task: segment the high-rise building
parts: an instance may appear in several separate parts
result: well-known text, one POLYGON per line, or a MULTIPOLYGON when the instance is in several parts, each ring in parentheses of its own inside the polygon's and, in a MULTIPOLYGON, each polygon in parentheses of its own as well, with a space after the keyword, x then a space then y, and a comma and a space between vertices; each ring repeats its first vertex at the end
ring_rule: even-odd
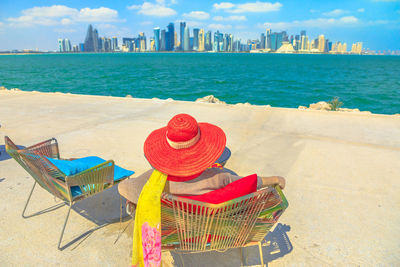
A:
POLYGON ((93 29, 92 25, 89 25, 86 36, 84 45, 85 47, 85 51, 88 52, 97 52, 98 50, 98 33, 96 29, 93 30, 93 29))
POLYGON ((318 40, 318 50, 323 53, 324 51, 325 53, 325 39, 324 35, 319 35, 318 40))
POLYGON ((271 29, 266 29, 266 44, 265 44, 267 49, 271 49, 271 29))
POLYGON ((193 50, 197 51, 199 46, 199 30, 198 28, 194 28, 193 31, 193 50))
POLYGON ((205 36, 205 50, 207 51, 211 51, 212 49, 212 35, 211 31, 207 31, 206 35, 205 36))
POLYGON ((156 28, 154 28, 154 37, 155 47, 155 51, 160 51, 160 28, 158 27, 156 28))
POLYGON ((144 32, 140 32, 139 35, 140 44, 139 45, 139 51, 141 52, 145 52, 147 48, 146 45, 146 38, 144 32))
POLYGON ((176 51, 179 50, 179 44, 176 30, 174 33, 174 49, 172 50, 176 51))
POLYGON ((150 51, 152 52, 156 51, 155 48, 155 42, 154 38, 150 38, 150 51))
POLYGON ((193 40, 194 38, 193 37, 189 37, 189 50, 192 51, 193 49, 193 40))
POLYGON ((84 43, 80 43, 79 46, 79 51, 81 52, 85 52, 84 43))
POLYGON ((72 49, 71 43, 69 39, 64 39, 65 47, 65 52, 70 52, 74 51, 72 49))
POLYGON ((218 29, 214 34, 213 50, 215 52, 219 52, 220 50, 219 43, 219 39, 220 35, 218 29))
POLYGON ((166 49, 166 30, 161 30, 160 48, 160 51, 165 51, 166 49))
POLYGON ((265 49, 266 47, 266 37, 264 33, 262 33, 260 37, 260 49, 265 49))
POLYGON ((204 29, 200 29, 198 36, 198 41, 199 45, 198 47, 198 51, 202 51, 201 52, 205 50, 205 38, 204 29))
POLYGON ((187 26, 185 26, 184 31, 184 37, 183 41, 184 45, 183 44, 184 51, 189 51, 190 49, 190 36, 189 27, 187 26))
POLYGON ((356 42, 358 43, 353 43, 352 46, 351 53, 354 54, 361 54, 362 52, 362 42, 356 42))
POLYGON ((117 37, 113 37, 112 40, 112 51, 117 51, 119 49, 118 45, 118 41, 117 37))
POLYGON ((166 35, 166 50, 169 51, 173 51, 174 47, 175 34, 174 33, 174 25, 173 23, 169 23, 167 27, 168 31, 166 35))
POLYGON ((62 39, 58 39, 58 52, 65 52, 65 47, 64 40, 62 39))
POLYGON ((186 26, 186 22, 180 22, 180 50, 183 51, 184 49, 184 31, 186 26))
POLYGON ((275 51, 279 49, 282 45, 282 41, 283 43, 285 36, 287 39, 286 32, 282 31, 284 32, 277 33, 275 32, 270 34, 271 38, 271 50, 275 51))
POLYGON ((306 36, 306 31, 304 30, 303 29, 300 33, 301 36, 306 36))

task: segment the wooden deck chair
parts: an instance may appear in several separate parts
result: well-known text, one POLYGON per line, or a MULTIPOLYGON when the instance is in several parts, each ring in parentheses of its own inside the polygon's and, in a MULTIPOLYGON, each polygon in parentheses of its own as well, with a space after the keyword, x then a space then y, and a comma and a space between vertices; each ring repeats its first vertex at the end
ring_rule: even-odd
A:
POLYGON ((210 204, 171 195, 163 192, 161 203, 162 245, 162 249, 173 250, 179 252, 202 252, 215 250, 220 252, 232 248, 241 248, 241 259, 243 265, 242 248, 247 246, 258 245, 259 249, 261 265, 264 266, 262 250, 262 242, 267 234, 288 206, 288 203, 279 186, 263 188, 254 193, 219 204, 210 204))
POLYGON ((35 213, 27 216, 25 212, 35 187, 37 183, 44 189, 54 196, 62 200, 69 207, 61 233, 58 244, 58 249, 61 250, 61 243, 72 206, 77 202, 99 193, 109 188, 128 177, 124 177, 114 182, 114 161, 110 160, 72 176, 67 176, 62 172, 46 158, 60 159, 60 155, 57 140, 53 138, 29 147, 19 150, 9 137, 5 136, 5 142, 6 152, 13 158, 34 178, 35 182, 32 188, 22 213, 22 218, 27 218, 44 213, 47 209, 35 213))

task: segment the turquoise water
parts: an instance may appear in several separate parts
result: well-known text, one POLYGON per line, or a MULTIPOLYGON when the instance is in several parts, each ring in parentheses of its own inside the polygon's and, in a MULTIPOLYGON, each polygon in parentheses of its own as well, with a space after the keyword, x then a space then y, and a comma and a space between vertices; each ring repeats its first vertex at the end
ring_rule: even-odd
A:
POLYGON ((248 102, 254 104, 296 108, 300 105, 308 105, 322 100, 327 101, 337 96, 344 103, 343 107, 352 108, 387 114, 400 113, 400 57, 392 56, 307 55, 249 54, 173 53, 144 53, 140 54, 72 54, 0 56, 0 85, 9 88, 17 87, 23 90, 34 90, 46 92, 67 92, 78 94, 121 96, 130 95, 140 98, 150 98, 157 97, 163 99, 169 98, 192 101, 204 96, 212 94, 218 98, 229 103, 241 103, 248 102))

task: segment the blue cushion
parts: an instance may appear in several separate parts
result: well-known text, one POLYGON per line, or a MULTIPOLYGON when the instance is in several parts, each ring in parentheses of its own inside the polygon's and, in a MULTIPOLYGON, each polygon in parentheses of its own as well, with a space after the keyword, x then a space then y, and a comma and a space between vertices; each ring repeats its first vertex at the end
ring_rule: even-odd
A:
MULTIPOLYGON (((62 160, 50 158, 46 158, 62 172, 66 175, 69 176, 77 174, 85 170, 89 169, 98 165, 107 161, 99 157, 94 156, 85 157, 73 160, 62 160)), ((114 165, 114 181, 117 181, 123 178, 134 174, 134 171, 127 170, 116 165, 114 165)), ((73 197, 74 197, 82 193, 78 185, 71 188, 71 192, 73 197)))

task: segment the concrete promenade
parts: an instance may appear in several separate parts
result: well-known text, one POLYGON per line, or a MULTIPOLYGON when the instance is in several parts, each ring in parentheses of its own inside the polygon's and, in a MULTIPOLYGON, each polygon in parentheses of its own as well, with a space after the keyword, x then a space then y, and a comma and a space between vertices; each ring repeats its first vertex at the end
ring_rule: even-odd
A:
MULTIPOLYGON (((64 246, 87 230, 87 235, 66 247, 63 251, 57 251, 57 244, 67 210, 66 206, 25 220, 21 216, 24 205, 34 181, 27 172, 4 152, 4 135, 10 136, 18 145, 27 146, 52 137, 58 140, 62 158, 94 155, 115 160, 116 164, 135 171, 137 175, 150 167, 143 154, 143 141, 152 130, 164 126, 172 116, 181 113, 190 113, 200 122, 209 122, 220 126, 225 132, 232 155, 226 166, 239 174, 280 175, 287 178, 285 193, 290 205, 279 221, 279 225, 266 237, 269 242, 264 248, 264 262, 271 266, 400 266, 400 116, 273 108, 263 106, 231 105, 63 94, 14 91, 2 90, 0 94, 0 212, 0 266, 130 266, 133 224, 126 219, 122 224, 124 232, 116 242, 120 229, 119 219, 119 197, 115 188, 78 203, 71 213, 64 237, 64 246), (92 232, 93 227, 109 221, 116 222, 92 232)), ((238 248, 222 253, 215 252, 180 256, 174 253, 162 253, 165 265, 182 266, 182 258, 186 266, 240 266, 240 256, 238 248)), ((59 203, 43 189, 36 187, 27 212, 31 213, 59 203)), ((259 265, 258 247, 244 249, 248 267, 259 265)))

